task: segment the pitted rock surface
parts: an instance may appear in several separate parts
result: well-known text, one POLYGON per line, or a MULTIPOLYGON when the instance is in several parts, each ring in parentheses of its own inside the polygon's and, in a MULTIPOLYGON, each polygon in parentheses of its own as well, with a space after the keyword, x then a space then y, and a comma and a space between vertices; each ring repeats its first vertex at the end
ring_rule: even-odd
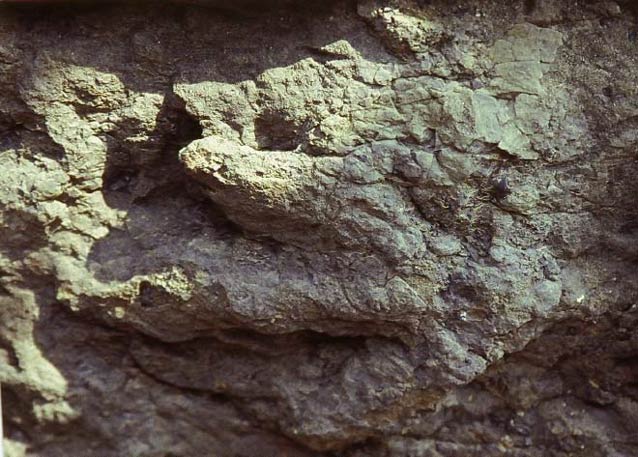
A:
POLYGON ((4 396, 5 445, 8 456, 324 456, 365 457, 548 456, 638 456, 638 341, 635 328, 638 311, 638 157, 637 20, 632 2, 377 0, 314 2, 278 1, 212 2, 0 5, 0 379, 4 396))

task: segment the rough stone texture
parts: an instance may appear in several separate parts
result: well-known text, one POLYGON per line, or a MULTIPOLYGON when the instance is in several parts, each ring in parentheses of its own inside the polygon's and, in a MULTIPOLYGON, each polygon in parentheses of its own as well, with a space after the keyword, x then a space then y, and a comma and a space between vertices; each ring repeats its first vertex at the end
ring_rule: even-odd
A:
POLYGON ((194 5, 6 6, 0 8, 0 376, 4 391, 8 456, 228 456, 461 457, 638 456, 638 180, 638 25, 630 1, 363 1, 277 2, 194 5))

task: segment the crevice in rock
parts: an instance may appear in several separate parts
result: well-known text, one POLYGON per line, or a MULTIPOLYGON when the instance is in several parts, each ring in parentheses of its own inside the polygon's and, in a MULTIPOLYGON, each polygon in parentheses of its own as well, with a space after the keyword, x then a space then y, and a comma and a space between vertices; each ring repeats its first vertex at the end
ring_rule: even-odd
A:
MULTIPOLYGON (((221 210, 202 194, 199 186, 186 174, 178 157, 179 150, 202 136, 202 129, 197 119, 188 112, 183 101, 171 90, 165 96, 164 103, 158 115, 156 131, 149 134, 150 138, 162 138, 157 145, 150 145, 150 151, 144 155, 134 151, 125 143, 115 140, 111 143, 103 176, 105 201, 112 206, 125 208, 148 207, 173 201, 181 201, 185 204, 198 208, 193 214, 193 222, 203 226, 210 224, 229 233, 241 233, 241 230, 230 221, 221 210)), ((129 218, 134 213, 129 211, 129 218)))
POLYGON ((188 112, 184 101, 180 98, 171 90, 166 94, 165 103, 165 112, 163 115, 166 121, 164 134, 166 135, 166 144, 168 148, 175 148, 178 150, 187 145, 191 142, 202 137, 203 130, 198 120, 188 112))
POLYGON ((254 125, 255 129, 255 136, 259 149, 285 151, 292 151, 305 141, 304 135, 307 135, 305 125, 294 122, 287 118, 283 113, 275 111, 267 111, 260 114, 255 121, 254 125))
POLYGON ((11 342, 7 338, 0 337, 0 361, 14 368, 19 368, 19 360, 11 342))

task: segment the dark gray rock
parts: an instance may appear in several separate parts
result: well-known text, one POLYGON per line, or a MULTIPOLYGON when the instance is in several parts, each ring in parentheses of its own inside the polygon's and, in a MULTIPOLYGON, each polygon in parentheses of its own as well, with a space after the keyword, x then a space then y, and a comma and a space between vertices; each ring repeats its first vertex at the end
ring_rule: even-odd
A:
POLYGON ((357 2, 224 2, 222 9, 179 4, 111 4, 88 7, 0 7, 0 378, 5 396, 6 445, 9 456, 125 455, 314 456, 632 456, 638 454, 634 432, 638 419, 636 315, 638 250, 636 94, 635 21, 626 3, 596 2, 581 7, 569 2, 381 2, 364 0, 357 2))

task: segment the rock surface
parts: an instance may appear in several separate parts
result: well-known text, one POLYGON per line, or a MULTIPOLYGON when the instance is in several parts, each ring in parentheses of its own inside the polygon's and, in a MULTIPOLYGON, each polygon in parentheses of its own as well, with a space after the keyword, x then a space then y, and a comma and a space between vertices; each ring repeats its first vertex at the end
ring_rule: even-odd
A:
POLYGON ((230 456, 457 457, 638 456, 638 181, 638 24, 630 2, 377 0, 343 1, 223 5, 139 4, 0 6, 0 376, 5 404, 6 450, 9 456, 230 456))

